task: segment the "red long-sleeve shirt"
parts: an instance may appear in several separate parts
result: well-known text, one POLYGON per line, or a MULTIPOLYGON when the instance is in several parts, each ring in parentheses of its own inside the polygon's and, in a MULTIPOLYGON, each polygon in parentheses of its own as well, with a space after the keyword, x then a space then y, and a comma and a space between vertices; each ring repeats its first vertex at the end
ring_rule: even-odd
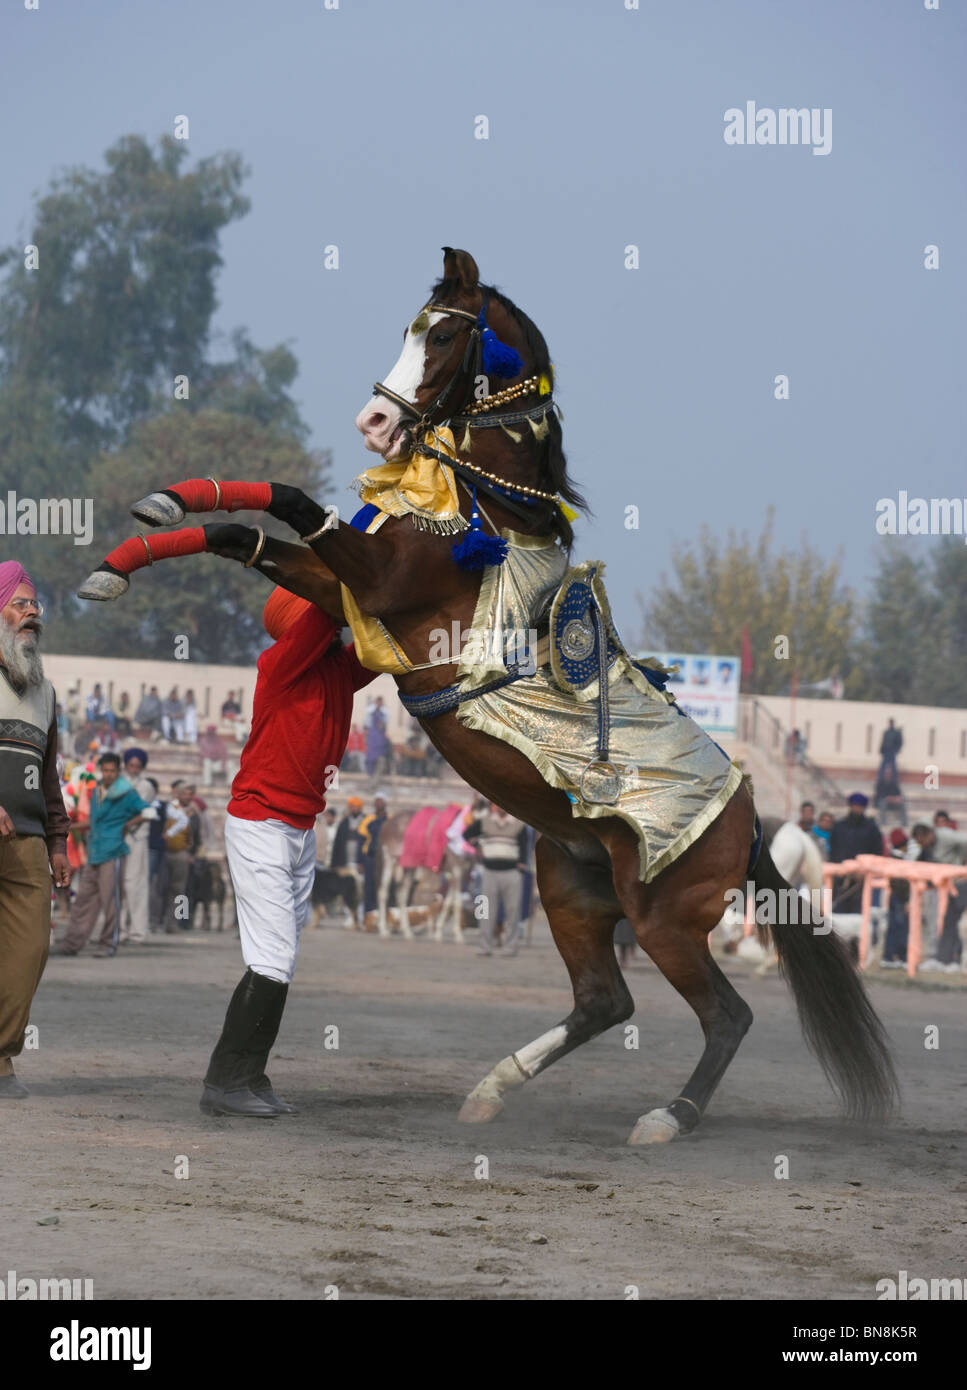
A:
POLYGON ((228 812, 238 818, 254 820, 279 819, 299 829, 310 829, 324 807, 327 773, 338 766, 343 756, 350 727, 354 692, 369 683, 377 674, 361 667, 352 646, 333 645, 337 625, 318 608, 312 607, 258 659, 251 732, 242 753, 239 770, 233 782, 228 812))

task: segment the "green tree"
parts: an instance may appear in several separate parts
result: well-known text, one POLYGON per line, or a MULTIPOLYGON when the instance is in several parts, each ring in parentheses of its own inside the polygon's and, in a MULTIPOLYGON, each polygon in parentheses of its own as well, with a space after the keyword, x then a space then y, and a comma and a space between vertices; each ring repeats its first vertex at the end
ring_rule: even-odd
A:
POLYGON ((704 526, 696 542, 681 546, 674 555, 672 580, 662 579, 646 602, 638 595, 644 621, 639 649, 731 653, 741 652, 743 627, 748 631, 754 662, 754 677, 743 677, 743 688, 762 694, 784 693, 795 670, 800 682, 817 682, 837 673, 847 678, 853 665, 857 607, 851 590, 841 581, 839 560, 825 561, 804 539, 798 550, 773 551, 773 514, 770 508, 762 533, 755 543, 731 530, 724 539, 704 526), (788 659, 777 659, 777 638, 788 637, 788 659))
POLYGON ((122 137, 105 155, 106 170, 74 169, 53 181, 50 191, 40 199, 28 241, 38 249, 39 268, 25 269, 22 245, 0 251, 0 266, 7 269, 0 299, 0 374, 34 384, 43 382, 52 390, 71 426, 73 437, 95 448, 121 441, 130 425, 153 410, 156 396, 179 373, 194 378, 202 369, 215 304, 215 274, 222 263, 217 241, 223 228, 249 210, 249 202, 239 190, 246 171, 237 153, 203 159, 188 173, 179 170, 188 153, 185 144, 163 135, 157 154, 141 136, 122 137))
POLYGON ((265 641, 258 617, 269 587, 221 559, 203 556, 138 575, 125 598, 112 605, 81 604, 73 595, 86 574, 119 542, 137 529, 126 508, 145 492, 189 476, 245 477, 289 482, 321 499, 328 487, 329 455, 308 447, 309 431, 290 392, 299 366, 287 345, 259 349, 241 327, 232 334, 230 359, 212 362, 208 355, 221 230, 250 207, 240 189, 245 170, 238 154, 218 155, 183 171, 186 146, 165 136, 155 152, 142 137, 127 135, 107 150, 104 170, 74 169, 55 180, 39 201, 27 241, 39 249, 39 269, 27 271, 21 245, 0 253, 0 500, 12 489, 22 498, 92 499, 95 533, 91 546, 75 546, 73 536, 17 536, 11 547, 36 579, 51 615, 49 650, 171 657, 174 635, 188 635, 194 658, 218 662, 247 661, 265 641), (187 377, 188 397, 174 400, 174 379, 187 377))
POLYGON ((953 707, 967 707, 967 548, 960 537, 949 536, 941 538, 920 556, 917 540, 890 538, 881 549, 867 607, 860 677, 848 692, 861 699, 953 707))
POLYGON ((935 628, 936 608, 927 559, 917 558, 900 539, 887 538, 878 549, 878 564, 864 618, 863 631, 856 667, 847 693, 853 698, 892 703, 918 703, 925 665, 929 658, 927 632, 935 628))

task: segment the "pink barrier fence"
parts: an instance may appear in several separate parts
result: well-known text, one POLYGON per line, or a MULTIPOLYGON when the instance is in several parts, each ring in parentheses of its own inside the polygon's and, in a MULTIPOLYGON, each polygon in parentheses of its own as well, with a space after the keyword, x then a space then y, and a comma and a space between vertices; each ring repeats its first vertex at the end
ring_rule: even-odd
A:
POLYGON ((922 958, 922 894, 928 888, 936 889, 938 896, 938 924, 942 924, 946 913, 951 885, 954 880, 966 878, 965 867, 903 860, 873 855, 862 855, 841 863, 824 863, 824 885, 831 890, 834 878, 843 876, 862 877, 863 883, 861 904, 862 921, 859 945, 859 962, 861 970, 867 967, 870 946, 872 893, 877 888, 881 889, 883 907, 889 907, 890 880, 906 879, 910 886, 907 973, 912 979, 922 958))

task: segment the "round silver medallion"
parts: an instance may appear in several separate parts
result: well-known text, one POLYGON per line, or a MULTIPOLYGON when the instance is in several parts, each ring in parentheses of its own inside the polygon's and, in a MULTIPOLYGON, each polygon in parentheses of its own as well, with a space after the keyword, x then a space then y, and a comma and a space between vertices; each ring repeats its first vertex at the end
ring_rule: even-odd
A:
POLYGON ((591 654, 594 648, 595 630, 592 624, 581 619, 572 619, 565 625, 561 637, 561 649, 565 657, 571 660, 583 660, 591 654))

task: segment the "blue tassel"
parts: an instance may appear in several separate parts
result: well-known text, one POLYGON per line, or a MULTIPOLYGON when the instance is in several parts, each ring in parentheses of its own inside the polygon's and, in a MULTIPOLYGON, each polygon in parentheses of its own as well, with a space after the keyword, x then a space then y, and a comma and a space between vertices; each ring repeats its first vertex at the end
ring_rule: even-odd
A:
POLYGON ((481 361, 483 373, 489 377, 504 379, 511 379, 521 373, 524 367, 523 359, 517 351, 499 340, 493 330, 486 326, 485 309, 482 308, 478 317, 478 325, 481 329, 482 355, 481 361))
POLYGON ((508 551, 508 542, 501 537, 488 535, 482 529, 476 498, 476 486, 472 490, 472 505, 469 529, 461 540, 452 546, 453 559, 460 568, 469 571, 481 570, 486 567, 498 565, 504 562, 508 551))

